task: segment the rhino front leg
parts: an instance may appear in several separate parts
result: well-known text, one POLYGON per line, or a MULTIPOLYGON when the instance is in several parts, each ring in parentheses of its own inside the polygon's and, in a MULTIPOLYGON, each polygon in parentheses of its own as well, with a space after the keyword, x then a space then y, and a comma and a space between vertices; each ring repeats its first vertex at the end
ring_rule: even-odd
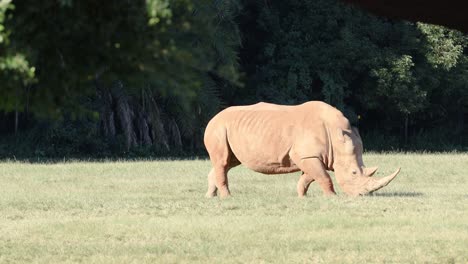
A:
MULTIPOLYGON (((298 186, 298 194, 300 197, 303 196, 299 190, 299 183, 301 183, 301 179, 305 183, 311 179, 315 180, 320 186, 322 188, 324 195, 335 195, 335 193, 332 181, 328 173, 326 172, 325 167, 320 159, 316 158, 307 158, 301 160, 299 167, 304 173, 299 181, 298 186)), ((304 194, 307 190, 306 188, 304 194)))
POLYGON ((305 196, 310 185, 314 180, 309 174, 303 173, 300 177, 297 186, 297 192, 299 197, 303 197, 305 196))

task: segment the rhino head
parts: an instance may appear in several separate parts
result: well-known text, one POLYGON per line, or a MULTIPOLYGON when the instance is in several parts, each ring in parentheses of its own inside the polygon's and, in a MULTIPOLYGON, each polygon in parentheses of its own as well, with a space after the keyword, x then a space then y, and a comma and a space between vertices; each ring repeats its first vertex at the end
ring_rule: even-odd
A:
POLYGON ((336 139, 333 145, 334 163, 333 165, 337 182, 345 193, 351 196, 365 195, 373 192, 389 184, 397 175, 400 171, 400 167, 392 174, 386 177, 380 178, 376 178, 372 177, 378 167, 372 167, 366 168, 363 163, 362 157, 363 149, 362 141, 358 131, 356 128, 352 127, 352 129, 346 130, 338 129, 337 134, 334 138, 336 139))

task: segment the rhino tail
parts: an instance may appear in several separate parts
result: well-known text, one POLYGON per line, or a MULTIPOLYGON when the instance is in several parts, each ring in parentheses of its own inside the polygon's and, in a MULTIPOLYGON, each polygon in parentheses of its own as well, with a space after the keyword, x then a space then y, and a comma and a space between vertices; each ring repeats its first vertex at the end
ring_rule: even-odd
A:
POLYGON ((229 142, 227 134, 227 130, 225 126, 215 126, 215 124, 208 124, 205 132, 204 141, 206 148, 208 152, 213 165, 221 166, 227 168, 231 168, 240 164, 240 163, 232 151, 229 142))

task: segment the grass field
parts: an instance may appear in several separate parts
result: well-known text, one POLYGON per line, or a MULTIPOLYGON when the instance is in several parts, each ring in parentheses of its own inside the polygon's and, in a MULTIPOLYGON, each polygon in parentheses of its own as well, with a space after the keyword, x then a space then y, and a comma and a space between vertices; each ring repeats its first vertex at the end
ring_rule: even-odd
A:
POLYGON ((468 263, 468 154, 367 154, 363 159, 368 166, 380 165, 378 176, 388 175, 401 165, 402 171, 395 181, 372 196, 349 198, 340 193, 337 197, 325 198, 316 184, 309 189, 309 197, 302 199, 296 197, 295 189, 299 173, 286 175, 265 175, 254 173, 242 167, 232 169, 230 180, 233 197, 224 200, 205 198, 206 178, 210 166, 207 160, 185 161, 99 162, 72 162, 53 164, 34 164, 14 162, 0 162, 0 263, 273 263, 468 263))

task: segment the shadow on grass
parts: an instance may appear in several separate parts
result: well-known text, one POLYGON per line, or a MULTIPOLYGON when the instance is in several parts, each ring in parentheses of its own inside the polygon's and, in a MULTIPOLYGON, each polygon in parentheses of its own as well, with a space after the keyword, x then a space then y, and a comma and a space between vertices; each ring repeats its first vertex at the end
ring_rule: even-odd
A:
POLYGON ((419 192, 390 192, 386 193, 385 192, 381 193, 374 193, 367 196, 382 197, 419 197, 424 195, 423 193, 419 192))
POLYGON ((129 156, 115 156, 103 157, 69 156, 60 158, 54 157, 51 158, 47 157, 14 157, 16 156, 9 157, 0 157, 0 163, 5 162, 16 162, 36 164, 54 164, 58 163, 79 162, 93 162, 97 163, 114 162, 127 162, 150 161, 181 161, 202 160, 206 160, 210 158, 206 155, 194 155, 192 156, 175 155, 171 156, 143 156, 139 157, 129 156))

